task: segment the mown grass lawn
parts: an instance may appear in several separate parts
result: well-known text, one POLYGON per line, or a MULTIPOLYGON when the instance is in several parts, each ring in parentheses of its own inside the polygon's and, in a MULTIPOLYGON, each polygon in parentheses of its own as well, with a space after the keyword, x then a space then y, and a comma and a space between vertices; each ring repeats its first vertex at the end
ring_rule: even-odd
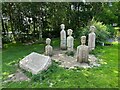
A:
POLYGON ((2 49, 0 47, 0 90, 2 86, 2 49))
MULTIPOLYGON (((117 88, 118 86, 118 45, 116 44, 114 44, 110 46, 103 46, 105 47, 99 46, 97 46, 95 51, 93 53, 98 57, 103 60, 102 64, 100 67, 96 67, 89 69, 83 69, 79 68, 70 70, 69 69, 65 69, 61 67, 59 67, 57 63, 53 62, 53 65, 46 71, 38 75, 32 76, 28 74, 27 75, 33 79, 31 81, 17 82, 11 82, 4 84, 3 85, 4 88, 47 88, 51 87, 56 88, 94 88, 117 88)), ((5 44, 6 48, 4 48, 2 54, 3 52, 2 58, 3 80, 7 79, 8 75, 9 75, 16 72, 17 68, 18 67, 14 64, 18 64, 19 60, 20 60, 27 55, 34 51, 34 52, 43 53, 45 44, 35 44, 26 46, 21 44, 5 44)), ((59 46, 59 40, 54 40, 52 43, 52 44, 54 48, 58 48, 59 46)), ((79 43, 78 41, 75 41, 75 49, 79 43)))

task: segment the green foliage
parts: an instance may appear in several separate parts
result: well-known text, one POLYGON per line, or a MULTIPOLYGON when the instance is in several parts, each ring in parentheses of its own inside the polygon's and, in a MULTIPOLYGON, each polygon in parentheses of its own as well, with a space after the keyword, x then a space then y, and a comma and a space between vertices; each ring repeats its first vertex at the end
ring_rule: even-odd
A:
POLYGON ((95 22, 94 21, 93 26, 94 24, 97 30, 95 31, 96 35, 96 42, 99 43, 105 42, 109 37, 110 34, 107 30, 107 26, 106 25, 101 23, 102 22, 95 22))
POLYGON ((119 21, 118 23, 119 19, 118 21, 119 18, 118 18, 120 14, 119 11, 120 6, 120 2, 113 2, 109 3, 111 2, 105 2, 107 3, 102 3, 102 11, 99 13, 95 15, 95 19, 98 21, 103 22, 105 24, 113 25, 114 22, 115 24, 116 22, 117 26, 119 26, 119 21))
POLYGON ((82 28, 78 28, 74 34, 75 38, 79 38, 79 40, 81 36, 87 36, 89 32, 89 31, 87 27, 80 27, 82 28))
POLYGON ((8 43, 12 42, 12 38, 8 37, 10 36, 5 35, 3 39, 2 37, 2 43, 8 43))
POLYGON ((69 51, 64 54, 67 54, 69 56, 74 56, 75 53, 72 51, 69 52, 69 51))
POLYGON ((102 22, 98 22, 93 20, 89 22, 87 26, 83 28, 79 28, 76 33, 78 34, 74 35, 79 38, 84 35, 87 36, 88 39, 88 34, 91 32, 89 30, 91 25, 94 25, 96 28, 95 35, 96 33, 96 43, 99 44, 106 41, 108 38, 114 37, 115 30, 114 29, 112 26, 103 24, 102 22))
POLYGON ((33 82, 41 82, 46 79, 48 79, 50 74, 54 73, 59 69, 58 64, 57 62, 53 61, 51 65, 48 69, 48 70, 43 71, 38 74, 34 75, 31 77, 33 82))
POLYGON ((109 38, 115 38, 117 33, 117 29, 116 31, 112 25, 108 25, 107 23, 106 28, 107 26, 107 30, 109 33, 109 38))
POLYGON ((17 37, 17 41, 20 42, 25 43, 32 42, 36 39, 34 38, 33 38, 32 34, 28 34, 30 35, 20 35, 17 37))
MULTIPOLYGON (((109 6, 109 3, 93 2, 85 2, 87 3, 79 2, 58 2, 60 3, 54 2, 30 2, 26 3, 22 2, 23 3, 17 2, 18 3, 10 2, 12 3, 7 2, 3 2, 2 5, 2 32, 3 32, 7 35, 8 31, 12 31, 13 36, 13 40, 20 42, 27 42, 32 41, 33 37, 36 41, 37 40, 41 37, 38 37, 42 34, 43 37, 51 37, 49 38, 59 37, 60 33, 60 24, 63 23, 64 23, 66 28, 64 29, 66 30, 69 28, 73 29, 74 34, 75 38, 78 38, 79 36, 86 35, 87 31, 88 33, 87 27, 86 29, 83 27, 87 26, 88 22, 92 20, 93 16, 95 20, 102 22, 107 25, 108 24, 109 25, 114 23, 118 23, 119 25, 118 18, 119 20, 118 16, 120 15, 118 10, 119 6, 120 6, 118 2, 112 3, 112 7, 109 6)), ((3 35, 3 38, 7 38, 3 35)), ((111 37, 113 34, 114 33, 111 33, 111 37)), ((111 28, 111 32, 113 32, 111 28)), ((101 32, 99 33, 103 33, 105 32, 101 32)))
MULTIPOLYGON (((117 88, 118 86, 118 43, 114 43, 112 46, 108 46, 100 47, 98 45, 93 53, 99 58, 102 59, 101 65, 102 66, 93 68, 85 69, 81 68, 71 69, 65 69, 61 67, 60 68, 56 62, 53 62, 51 67, 47 70, 36 76, 32 76, 31 74, 27 75, 33 80, 29 81, 13 82, 5 83, 3 84, 3 88, 51 88, 49 87, 56 88, 96 88, 117 88), (113 52, 115 53, 112 53, 113 52)), ((14 64, 18 64, 19 63, 17 62, 30 53, 34 51, 39 53, 43 53, 44 51, 44 45, 42 44, 35 44, 26 46, 21 44, 8 44, 7 43, 6 48, 3 48, 2 55, 2 70, 3 80, 7 79, 7 77, 11 74, 15 73, 17 69, 14 65, 14 64)), ((53 47, 56 46, 59 42, 58 38, 57 41, 56 39, 54 44, 53 42, 53 47)), ((75 48, 78 44, 78 40, 75 40, 75 48)))
POLYGON ((96 27, 97 30, 95 31, 96 35, 96 42, 99 43, 105 42, 107 39, 111 38, 115 38, 116 32, 113 26, 106 24, 108 25, 106 25, 101 22, 93 21, 92 20, 91 25, 97 26, 96 27))

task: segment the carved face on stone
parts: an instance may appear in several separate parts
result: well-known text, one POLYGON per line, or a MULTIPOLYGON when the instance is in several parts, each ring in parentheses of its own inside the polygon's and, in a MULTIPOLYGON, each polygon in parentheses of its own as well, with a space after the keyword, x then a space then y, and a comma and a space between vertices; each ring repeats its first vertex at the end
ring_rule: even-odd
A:
POLYGON ((65 25, 63 24, 60 25, 62 30, 65 29, 65 25))
POLYGON ((82 36, 81 39, 81 43, 83 46, 86 42, 86 36, 82 36))
POLYGON ((68 29, 67 31, 68 35, 70 35, 71 37, 73 30, 72 29, 68 29))
POLYGON ((90 26, 90 30, 91 32, 95 32, 96 28, 95 26, 90 26))
POLYGON ((46 44, 50 45, 51 41, 51 39, 49 38, 46 39, 46 44))

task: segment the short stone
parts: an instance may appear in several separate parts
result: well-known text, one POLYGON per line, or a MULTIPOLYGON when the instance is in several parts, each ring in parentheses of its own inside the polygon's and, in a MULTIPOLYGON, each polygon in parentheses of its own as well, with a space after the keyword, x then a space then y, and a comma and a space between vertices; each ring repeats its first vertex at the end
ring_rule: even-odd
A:
POLYGON ((40 72, 44 70, 47 70, 48 68, 51 64, 51 58, 48 56, 43 55, 33 52, 27 56, 20 61, 19 64, 20 68, 21 68, 32 73, 33 74, 38 74, 40 72))
POLYGON ((53 54, 53 47, 49 44, 51 43, 51 39, 49 38, 46 39, 46 43, 47 45, 45 47, 45 55, 50 56, 54 55, 53 54))

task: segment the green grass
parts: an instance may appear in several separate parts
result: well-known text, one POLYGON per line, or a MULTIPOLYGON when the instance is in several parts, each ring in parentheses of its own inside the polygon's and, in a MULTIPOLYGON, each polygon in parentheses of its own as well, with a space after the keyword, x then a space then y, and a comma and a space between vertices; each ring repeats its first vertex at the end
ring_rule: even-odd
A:
MULTIPOLYGON (((79 88, 77 87, 84 88, 117 88, 118 86, 118 45, 116 44, 114 44, 110 46, 105 46, 103 47, 97 46, 94 52, 91 53, 93 53, 98 57, 101 59, 103 59, 102 65, 99 67, 97 67, 89 69, 84 69, 78 68, 70 70, 69 69, 65 69, 61 67, 58 66, 58 63, 54 62, 53 63, 51 67, 46 71, 44 71, 40 74, 32 76, 27 74, 26 72, 26 76, 27 75, 32 79, 31 81, 17 82, 11 82, 4 84, 3 85, 4 88, 44 88, 46 87, 47 88, 51 87, 56 88, 79 88)), ((5 80, 9 74, 15 73, 17 66, 14 65, 19 63, 17 62, 30 53, 34 51, 34 52, 43 53, 45 44, 35 44, 26 46, 21 44, 8 44, 7 43, 6 48, 3 49, 3 54, 2 59, 3 59, 2 63, 3 63, 2 67, 3 71, 3 80, 5 80)), ((59 40, 54 39, 54 40, 52 43, 54 49, 59 47, 59 40)), ((79 43, 76 39, 75 43, 75 47, 77 47, 78 44, 79 46, 79 43)))
POLYGON ((0 47, 0 90, 2 86, 2 49, 0 47))

